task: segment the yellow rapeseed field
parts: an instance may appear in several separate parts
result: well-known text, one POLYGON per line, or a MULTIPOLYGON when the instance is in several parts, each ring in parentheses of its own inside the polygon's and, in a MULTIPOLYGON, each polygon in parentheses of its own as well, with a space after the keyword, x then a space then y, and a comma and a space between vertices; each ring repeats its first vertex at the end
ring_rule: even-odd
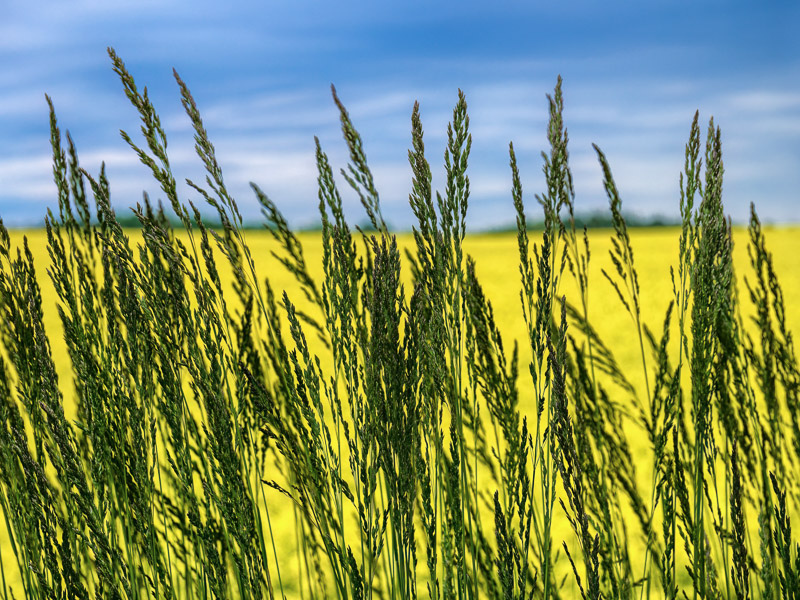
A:
MULTIPOLYGON (((466 238, 465 249, 476 261, 478 278, 494 308, 496 319, 508 349, 516 342, 520 344, 520 388, 523 414, 533 415, 529 378, 526 369, 530 356, 520 304, 519 260, 515 233, 470 235, 466 238)), ((591 255, 589 311, 591 322, 608 347, 612 349, 624 373, 644 393, 644 379, 635 326, 601 271, 613 268, 608 255, 613 231, 598 229, 589 233, 591 255)), ((669 267, 677 262, 680 230, 676 228, 634 229, 630 232, 641 289, 643 322, 659 335, 667 307, 673 296, 669 267)), ((69 383, 73 377, 58 315, 55 292, 46 272, 49 262, 46 234, 42 230, 12 231, 12 244, 20 244, 26 235, 33 254, 43 293, 46 329, 49 335, 62 390, 67 391, 67 415, 70 416, 69 383)), ((800 328, 800 227, 764 227, 767 244, 774 257, 775 267, 786 298, 788 327, 797 334, 800 328)), ((247 231, 246 240, 252 251, 259 277, 268 278, 276 292, 285 290, 300 309, 309 307, 292 276, 270 254, 279 247, 267 232, 247 231)), ((744 318, 748 323, 751 309, 745 281, 751 272, 747 249, 748 236, 746 228, 734 228, 734 261, 744 318)), ((322 241, 317 233, 300 234, 311 275, 319 281, 322 277, 322 241)), ((652 457, 646 435, 631 436, 633 456, 642 456, 642 465, 636 465, 643 489, 648 489, 652 457)), ((294 536, 291 518, 280 519, 286 508, 286 501, 278 492, 270 495, 276 506, 270 510, 276 517, 276 538, 294 536)), ((576 302, 574 279, 566 270, 559 291, 576 302)), ((9 565, 13 563, 5 529, 0 534, 0 558, 9 565)), ((413 246, 413 237, 403 233, 397 238, 402 251, 413 246)), ((323 350, 309 334, 312 352, 323 350)), ((538 233, 530 232, 532 243, 541 240, 538 233)), ((410 273, 406 267, 404 274, 406 285, 410 284, 410 273)), ((12 580, 7 582, 13 587, 16 570, 10 568, 12 580)), ((226 283, 231 284, 230 273, 222 273, 226 283)), ((128 233, 135 240, 140 236, 136 230, 128 233)))
MULTIPOLYGON (((466 237, 466 251, 476 260, 478 277, 494 307, 496 318, 508 347, 515 341, 520 343, 520 364, 527 364, 531 353, 525 346, 526 336, 519 295, 521 289, 516 235, 510 233, 473 235, 466 237)), ((634 383, 643 383, 639 345, 632 343, 635 332, 634 325, 600 270, 613 268, 608 256, 612 231, 600 229, 589 232, 591 256, 590 269, 590 319, 603 340, 616 354, 617 360, 634 383)), ((654 332, 659 333, 669 301, 673 298, 669 267, 677 262, 679 228, 643 228, 630 230, 641 287, 643 320, 654 332)), ((787 322, 792 332, 800 332, 800 303, 795 301, 800 295, 800 226, 773 227, 765 226, 764 231, 787 302, 787 322)), ((14 242, 21 243, 23 236, 27 236, 34 256, 44 296, 46 323, 60 379, 71 378, 71 367, 62 337, 54 290, 45 272, 49 261, 45 231, 13 231, 14 242)), ((267 232, 246 232, 246 239, 251 248, 259 275, 268 278, 275 290, 286 290, 292 300, 302 309, 308 306, 293 277, 270 254, 278 249, 277 243, 267 232)), ((744 317, 749 316, 750 305, 745 281, 751 271, 747 250, 748 236, 746 228, 734 228, 734 259, 744 317)), ((322 242, 316 233, 299 234, 311 273, 319 281, 322 277, 322 242)), ((565 271, 562 292, 576 301, 574 279, 565 271)), ((401 250, 413 246, 413 237, 408 234, 399 234, 398 239, 401 250)), ((410 272, 404 271, 406 285, 410 284, 410 272)), ((531 232, 532 244, 540 236, 531 232)), ((137 231, 130 231, 132 239, 139 237, 137 231)))

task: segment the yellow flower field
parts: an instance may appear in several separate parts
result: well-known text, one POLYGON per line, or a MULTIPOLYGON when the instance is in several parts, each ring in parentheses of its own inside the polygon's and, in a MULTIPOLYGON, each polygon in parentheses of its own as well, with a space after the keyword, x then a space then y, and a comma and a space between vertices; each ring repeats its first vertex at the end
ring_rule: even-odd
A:
MULTIPOLYGON (((475 258, 479 278, 494 308, 499 326, 508 345, 515 339, 521 346, 520 362, 525 365, 530 358, 524 342, 524 326, 520 306, 519 263, 516 234, 471 234, 465 241, 466 251, 475 258)), ((612 268, 608 255, 612 233, 609 229, 590 231, 591 266, 590 318, 604 341, 617 352, 617 359, 634 380, 640 379, 641 363, 638 345, 625 343, 634 333, 632 321, 601 272, 612 268)), ((676 228, 644 228, 630 230, 643 298, 643 321, 655 332, 660 331, 668 303, 673 297, 669 274, 670 267, 676 264, 680 230, 676 228)), ((800 332, 800 304, 791 300, 800 297, 800 228, 793 226, 768 226, 764 229, 768 247, 773 255, 777 272, 787 300, 787 320, 792 332, 800 332)), ((44 272, 49 261, 44 230, 13 231, 14 241, 20 243, 23 235, 28 237, 44 292, 45 317, 60 378, 71 379, 71 368, 61 336, 61 329, 52 285, 44 272)), ((267 232, 248 231, 245 238, 251 247, 259 275, 269 278, 276 291, 286 289, 292 300, 300 306, 307 306, 301 293, 292 290, 297 286, 294 278, 270 254, 279 247, 267 232)), ((745 279, 752 273, 747 251, 747 229, 737 226, 734 230, 734 262, 737 272, 740 297, 745 309, 750 308, 745 279)), ((316 233, 303 233, 298 236, 303 244, 310 271, 319 281, 322 277, 321 238, 316 233)), ((565 271, 563 291, 569 300, 575 293, 574 279, 565 271)), ((402 249, 412 249, 413 241, 411 234, 399 234, 398 242, 402 249)), ((139 235, 134 230, 129 232, 134 241, 139 235)), ((537 233, 531 232, 532 242, 537 241, 537 233)), ((406 269, 406 286, 411 281, 406 269)))
MULTIPOLYGON (((467 236, 464 250, 476 260, 478 278, 494 308, 496 320, 508 352, 515 341, 520 344, 520 372, 519 383, 522 414, 534 419, 531 386, 526 367, 531 357, 520 306, 520 280, 516 234, 482 234, 467 236)), ((641 358, 634 323, 600 270, 612 268, 608 252, 613 231, 600 229, 589 233, 591 255, 589 311, 590 319, 602 339, 613 351, 623 371, 644 396, 641 358)), ((673 292, 670 282, 670 266, 676 264, 680 231, 676 228, 631 229, 631 240, 641 288, 643 322, 658 336, 673 292)), ((43 292, 44 318, 62 390, 67 390, 66 406, 68 417, 73 414, 69 392, 73 378, 72 368, 63 339, 63 330, 58 316, 56 294, 45 272, 49 263, 46 234, 42 231, 12 231, 12 245, 20 244, 24 234, 29 240, 43 292)), ((800 227, 765 227, 765 235, 787 303, 786 321, 792 331, 800 331, 800 253, 800 227)), ((279 247, 267 232, 247 231, 244 237, 252 252, 259 277, 268 278, 276 292, 285 290, 300 309, 316 310, 304 298, 293 277, 270 254, 279 247)), ((743 316, 749 323, 750 304, 745 283, 751 272, 747 251, 747 229, 734 228, 734 258, 739 296, 745 309, 743 316)), ((295 545, 294 526, 286 499, 279 493, 269 492, 275 538, 285 548, 295 545)), ((631 430, 633 456, 643 458, 637 469, 642 489, 648 489, 652 468, 652 453, 646 434, 631 430)), ((300 234, 311 275, 319 282, 322 278, 322 248, 320 235, 314 233, 300 234)), ((566 269, 558 293, 577 303, 575 281, 566 269)), ((5 529, 0 534, 3 565, 14 565, 5 529)), ((312 354, 321 354, 325 369, 330 363, 330 356, 314 337, 309 334, 312 354)), ((403 233, 398 239, 401 250, 413 248, 413 237, 403 233)), ((18 585, 16 569, 6 569, 7 584, 13 589, 18 585)), ((556 535, 570 536, 569 527, 562 523, 555 531, 556 535)), ((404 263, 403 280, 407 287, 410 283, 410 273, 404 263)), ((232 275, 223 269, 223 282, 230 287, 232 275)), ((540 243, 540 233, 530 232, 532 243, 540 243)), ((133 242, 141 238, 139 231, 129 230, 133 242)), ((671 349, 674 356, 677 351, 674 334, 671 349)), ((633 565, 640 565, 642 557, 633 557, 633 565)), ((290 571, 291 564, 288 558, 283 569, 290 571)))

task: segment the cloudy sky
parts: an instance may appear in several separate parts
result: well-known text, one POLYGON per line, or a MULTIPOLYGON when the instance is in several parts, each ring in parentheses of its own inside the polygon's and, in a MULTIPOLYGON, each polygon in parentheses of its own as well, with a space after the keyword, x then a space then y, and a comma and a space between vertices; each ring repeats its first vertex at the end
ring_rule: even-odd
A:
MULTIPOLYGON (((407 203, 411 174, 407 161, 412 106, 419 99, 435 186, 442 187, 446 127, 460 87, 467 94, 472 132, 470 224, 475 230, 513 223, 507 148, 510 140, 516 146, 529 207, 543 187, 540 152, 546 147, 547 96, 560 73, 564 77, 565 111, 579 211, 588 212, 606 207, 599 167, 590 144, 595 141, 609 157, 627 212, 675 217, 684 146, 695 109, 705 123, 712 115, 722 128, 726 208, 735 220, 745 221, 751 200, 767 222, 800 222, 800 4, 786 1, 761 2, 657 0, 646 2, 493 2, 408 0, 403 3, 287 0, 178 1, 2 0, 0 7, 0 216, 11 225, 38 224, 54 201, 45 92, 52 96, 61 126, 73 134, 83 166, 95 172, 105 160, 117 210, 141 200, 143 190, 161 196, 118 131, 138 132, 137 117, 111 68, 105 47, 114 46, 141 87, 146 85, 165 126, 176 178, 202 178, 171 70, 174 66, 191 88, 216 148, 227 182, 247 217, 258 218, 258 208, 247 183, 257 182, 297 226, 312 225, 317 218, 313 135, 319 136, 335 167, 345 166, 347 157, 329 87, 333 82, 361 134, 379 188, 385 218, 398 229, 413 223, 407 203)), ((363 220, 357 201, 342 184, 353 221, 363 220)), ((196 199, 184 186, 185 199, 196 199)))

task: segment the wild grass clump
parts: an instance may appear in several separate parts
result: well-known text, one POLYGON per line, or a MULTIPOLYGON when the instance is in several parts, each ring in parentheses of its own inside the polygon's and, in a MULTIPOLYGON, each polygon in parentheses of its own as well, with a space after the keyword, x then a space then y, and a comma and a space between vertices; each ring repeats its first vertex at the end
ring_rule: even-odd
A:
POLYGON ((531 240, 519 168, 510 143, 511 202, 516 212, 523 332, 502 332, 464 243, 470 192, 468 168, 472 139, 465 95, 459 92, 447 138, 444 192, 434 192, 418 103, 411 114, 411 208, 416 219, 411 247, 404 254, 382 217, 380 201, 361 137, 334 89, 350 163, 340 172, 363 204, 372 231, 349 226, 332 165, 316 140, 323 277, 315 280, 299 239, 272 200, 253 183, 267 226, 277 243, 276 260, 296 278, 296 288, 277 291, 258 269, 236 201, 229 192, 196 103, 183 79, 174 74, 207 179, 187 184, 213 212, 213 229, 197 205, 179 194, 158 112, 112 49, 112 65, 142 122, 141 135, 121 135, 151 171, 169 207, 146 196, 132 211, 142 234, 134 240, 116 217, 104 168, 95 176, 81 168, 73 139, 63 136, 48 97, 58 209, 46 215, 48 264, 73 379, 59 382, 44 317, 40 277, 26 238, 18 249, 0 220, 0 501, 8 542, 0 562, 3 597, 50 598, 495 598, 800 598, 800 547, 791 526, 800 487, 800 371, 786 317, 786 304, 755 208, 751 210, 747 295, 754 317, 747 327, 732 260, 733 237, 722 206, 723 166, 720 129, 710 122, 703 157, 698 114, 692 122, 679 189, 682 225, 676 266, 663 322, 655 331, 645 322, 634 250, 609 162, 595 145, 610 205, 612 245, 604 282, 591 282, 589 235, 577 227, 560 77, 549 102, 548 150, 542 154, 546 189, 535 197, 543 213, 543 230, 531 240), (629 341, 640 355, 641 378, 623 370, 589 318, 597 292, 615 295, 631 318, 629 341), (631 436, 643 436, 649 452, 634 457, 631 436), (290 540, 275 530, 275 514, 289 526, 290 540), (568 298, 564 278, 573 278, 577 293, 568 298), (534 398, 527 412, 520 398, 534 398))

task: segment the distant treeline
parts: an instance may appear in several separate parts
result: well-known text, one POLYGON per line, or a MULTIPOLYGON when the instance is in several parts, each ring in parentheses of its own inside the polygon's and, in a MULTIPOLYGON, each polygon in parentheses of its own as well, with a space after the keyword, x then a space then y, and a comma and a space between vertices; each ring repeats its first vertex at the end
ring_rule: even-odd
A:
MULTIPOLYGON (((653 216, 639 216, 627 213, 624 217, 629 228, 658 227, 680 226, 680 222, 676 219, 659 215, 653 216)), ((612 228, 613 224, 610 214, 598 212, 575 214, 575 222, 576 228, 581 229, 585 227, 589 229, 612 228)), ((141 227, 141 223, 133 213, 123 209, 116 217, 124 228, 136 229, 141 227)), ((487 232, 492 233, 517 232, 516 223, 510 222, 508 224, 492 227, 483 227, 477 222, 473 228, 473 232, 487 232)), ((204 218, 206 226, 213 229, 222 228, 217 215, 206 215, 204 218)), ((531 220, 526 223, 528 231, 539 231, 544 229, 545 225, 543 220, 531 220)), ((263 221, 253 220, 245 220, 242 227, 249 230, 262 229, 264 225, 263 221)), ((298 231, 307 232, 322 231, 322 224, 310 223, 297 228, 298 231)), ((169 215, 170 224, 174 226, 180 226, 180 221, 173 215, 169 215)), ((372 223, 364 223, 359 227, 365 232, 373 229, 372 223)), ((404 230, 391 228, 397 232, 404 230)))
MULTIPOLYGON (((625 214, 624 218, 628 228, 659 227, 665 227, 680 226, 680 221, 675 218, 666 217, 661 215, 649 216, 640 216, 633 214, 625 214)), ((581 230, 585 227, 589 229, 610 228, 614 226, 611 214, 603 212, 593 212, 575 215, 575 227, 581 230)), ((530 231, 540 231, 545 229, 545 220, 529 220, 526 227, 530 231)), ((516 223, 509 224, 488 229, 491 232, 517 232, 517 227, 516 223)), ((568 220, 568 215, 561 215, 564 220, 568 220)))

